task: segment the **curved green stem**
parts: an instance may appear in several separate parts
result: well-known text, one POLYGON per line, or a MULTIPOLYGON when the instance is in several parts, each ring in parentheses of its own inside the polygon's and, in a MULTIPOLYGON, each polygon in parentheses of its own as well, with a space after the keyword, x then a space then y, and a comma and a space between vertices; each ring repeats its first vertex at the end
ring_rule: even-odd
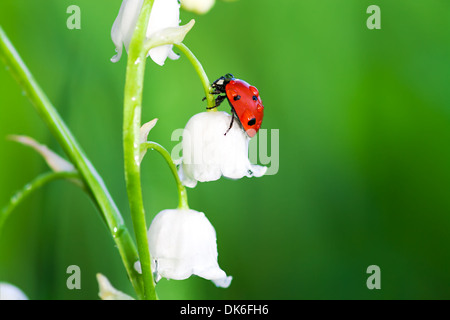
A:
POLYGON ((0 235, 6 220, 14 209, 26 198, 32 193, 37 190, 41 187, 50 182, 59 179, 74 179, 79 178, 79 174, 76 172, 55 172, 51 171, 40 175, 31 182, 27 184, 20 190, 15 193, 11 198, 9 202, 0 212, 0 235))
POLYGON ((207 102, 207 108, 210 110, 215 110, 215 101, 214 96, 210 93, 212 92, 212 88, 206 73, 203 67, 199 61, 186 45, 182 43, 178 44, 174 44, 189 60, 193 66, 199 77, 202 83, 204 89, 205 95, 207 102))
POLYGON ((143 298, 143 289, 139 274, 134 268, 134 264, 138 259, 136 248, 126 227, 118 209, 105 185, 103 180, 87 157, 78 143, 48 98, 42 90, 6 35, 0 26, 0 56, 31 102, 47 126, 79 173, 85 184, 91 193, 100 212, 106 223, 108 228, 114 239, 129 277, 138 296, 143 298))
POLYGON ((159 144, 154 142, 142 142, 141 145, 141 150, 145 149, 149 149, 157 151, 161 155, 162 155, 166 162, 169 166, 177 184, 179 199, 179 204, 178 208, 183 209, 189 209, 186 188, 182 183, 179 177, 176 166, 173 161, 168 151, 163 147, 159 144))
POLYGON ((146 29, 154 0, 145 0, 129 47, 127 65, 124 102, 123 137, 124 162, 126 185, 132 219, 136 237, 137 245, 142 272, 142 276, 144 288, 144 298, 155 300, 156 296, 151 267, 151 261, 147 238, 147 229, 142 194, 140 170, 140 133, 142 101, 143 86, 147 52, 144 47, 146 29))

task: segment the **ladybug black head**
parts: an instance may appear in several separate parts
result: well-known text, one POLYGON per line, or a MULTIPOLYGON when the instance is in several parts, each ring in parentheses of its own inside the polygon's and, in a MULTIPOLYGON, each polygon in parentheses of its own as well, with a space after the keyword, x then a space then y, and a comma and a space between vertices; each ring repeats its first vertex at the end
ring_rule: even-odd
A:
POLYGON ((234 76, 230 73, 227 74, 223 77, 225 81, 226 80, 228 82, 232 80, 235 80, 234 76))

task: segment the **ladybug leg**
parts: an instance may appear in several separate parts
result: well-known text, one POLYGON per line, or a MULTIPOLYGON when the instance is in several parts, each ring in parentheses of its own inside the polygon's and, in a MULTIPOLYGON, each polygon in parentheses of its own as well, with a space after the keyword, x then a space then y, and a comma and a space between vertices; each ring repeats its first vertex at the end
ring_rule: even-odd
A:
MULTIPOLYGON (((211 92, 212 95, 217 95, 223 93, 223 92, 217 90, 213 90, 215 91, 211 92)), ((205 101, 206 99, 206 97, 203 97, 202 101, 205 101)))
POLYGON ((207 107, 208 110, 213 109, 219 107, 222 102, 227 98, 226 95, 222 95, 222 96, 219 95, 215 100, 215 106, 213 107, 207 107))
POLYGON ((225 95, 220 95, 216 98, 215 103, 215 107, 221 106, 219 105, 228 97, 225 95))
POLYGON ((224 135, 226 136, 228 132, 229 132, 233 125, 234 119, 235 115, 234 117, 234 111, 232 114, 232 118, 228 129, 227 130, 224 135))

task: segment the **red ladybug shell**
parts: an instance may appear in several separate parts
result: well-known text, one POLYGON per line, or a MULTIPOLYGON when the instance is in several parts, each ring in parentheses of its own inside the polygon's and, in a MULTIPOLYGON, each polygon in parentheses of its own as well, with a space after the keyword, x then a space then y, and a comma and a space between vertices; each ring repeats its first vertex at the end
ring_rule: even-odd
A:
POLYGON ((227 97, 241 123, 244 129, 250 137, 255 136, 261 126, 264 113, 264 108, 257 88, 240 79, 233 79, 226 84, 225 89, 227 97))

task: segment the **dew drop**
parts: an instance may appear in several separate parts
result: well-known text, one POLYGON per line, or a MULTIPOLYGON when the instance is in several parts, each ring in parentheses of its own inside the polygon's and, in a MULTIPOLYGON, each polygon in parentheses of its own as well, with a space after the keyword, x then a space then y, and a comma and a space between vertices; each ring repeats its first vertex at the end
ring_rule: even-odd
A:
POLYGON ((124 231, 123 225, 122 227, 114 227, 113 230, 113 238, 117 238, 121 236, 121 235, 124 231))
POLYGON ((10 201, 13 205, 14 204, 18 201, 18 197, 16 195, 12 197, 10 201))

